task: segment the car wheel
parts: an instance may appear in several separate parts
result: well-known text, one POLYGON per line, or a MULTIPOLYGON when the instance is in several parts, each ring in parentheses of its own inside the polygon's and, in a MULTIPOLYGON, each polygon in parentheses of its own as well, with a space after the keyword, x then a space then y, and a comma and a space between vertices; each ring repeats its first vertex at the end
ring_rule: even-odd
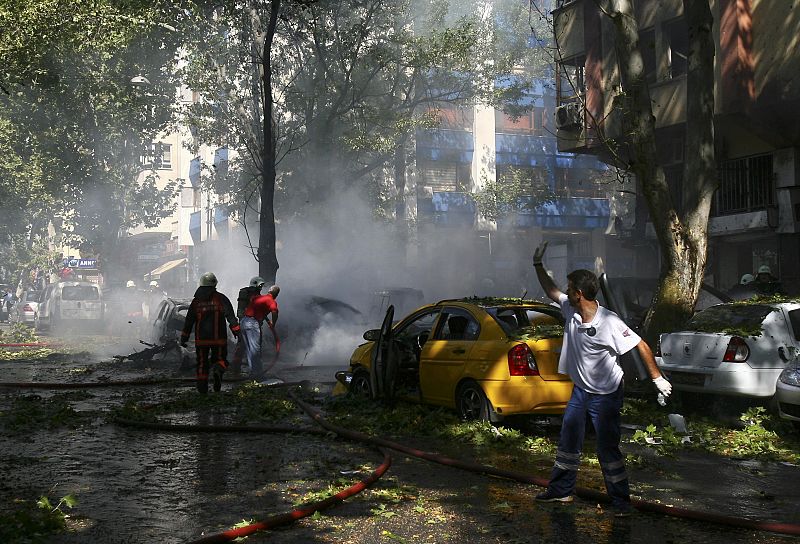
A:
POLYGON ((371 392, 370 377, 368 373, 364 371, 356 371, 354 374, 350 382, 348 390, 352 396, 361 397, 371 397, 371 392))
POLYGON ((488 400, 481 387, 475 381, 469 381, 461 385, 458 390, 456 396, 456 406, 460 417, 465 420, 469 420, 490 421, 490 413, 488 400))

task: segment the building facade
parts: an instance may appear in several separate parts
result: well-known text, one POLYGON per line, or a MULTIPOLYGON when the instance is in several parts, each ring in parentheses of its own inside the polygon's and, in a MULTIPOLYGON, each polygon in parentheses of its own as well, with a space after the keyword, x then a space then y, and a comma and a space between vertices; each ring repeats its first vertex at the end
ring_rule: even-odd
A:
MULTIPOLYGON (((800 11, 793 3, 780 0, 711 0, 716 48, 714 74, 716 152, 719 183, 714 199, 709 226, 709 255, 707 276, 716 286, 725 289, 737 283, 740 276, 767 264, 792 294, 800 289, 800 128, 797 105, 800 100, 800 59, 795 38, 800 30, 800 11)), ((593 0, 559 1, 553 13, 555 37, 560 57, 556 94, 556 118, 559 150, 609 159, 596 135, 598 125, 610 137, 620 137, 618 119, 621 88, 614 46, 614 31, 611 21, 601 13, 593 0)), ((686 152, 686 75, 688 67, 688 32, 681 0, 636 0, 635 7, 642 57, 653 106, 659 157, 675 201, 680 203, 686 152)))

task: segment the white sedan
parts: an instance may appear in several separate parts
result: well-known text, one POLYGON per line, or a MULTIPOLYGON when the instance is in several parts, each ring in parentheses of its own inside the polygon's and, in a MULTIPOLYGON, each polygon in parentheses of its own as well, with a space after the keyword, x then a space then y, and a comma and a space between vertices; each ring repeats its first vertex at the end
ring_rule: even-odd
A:
POLYGON ((775 303, 739 303, 715 305, 697 313, 688 323, 685 330, 661 335, 657 357, 657 363, 676 390, 766 399, 775 396, 778 377, 800 347, 800 303, 793 302, 775 303))

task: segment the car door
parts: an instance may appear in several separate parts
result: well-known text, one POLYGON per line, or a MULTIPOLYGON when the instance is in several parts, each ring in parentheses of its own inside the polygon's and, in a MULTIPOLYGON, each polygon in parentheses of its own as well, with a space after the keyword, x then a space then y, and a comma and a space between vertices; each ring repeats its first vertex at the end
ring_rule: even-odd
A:
POLYGON ((476 341, 480 334, 480 326, 478 321, 466 308, 447 306, 443 309, 432 336, 426 343, 421 353, 420 366, 420 385, 423 399, 429 403, 449 406, 453 405, 456 386, 464 371, 476 341))

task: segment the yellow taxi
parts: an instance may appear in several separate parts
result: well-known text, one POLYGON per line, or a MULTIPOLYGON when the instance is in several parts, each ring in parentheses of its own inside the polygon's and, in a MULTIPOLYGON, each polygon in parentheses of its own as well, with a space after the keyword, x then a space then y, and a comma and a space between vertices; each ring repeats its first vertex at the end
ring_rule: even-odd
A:
POLYGON ((364 332, 365 343, 357 347, 351 356, 349 370, 336 373, 337 384, 333 394, 349 393, 379 397, 397 397, 453 408, 465 419, 500 421, 504 416, 523 414, 563 414, 572 390, 572 383, 568 376, 559 374, 557 370, 562 341, 564 320, 559 307, 530 299, 474 298, 447 300, 421 307, 392 325, 391 309, 382 328, 364 332))

